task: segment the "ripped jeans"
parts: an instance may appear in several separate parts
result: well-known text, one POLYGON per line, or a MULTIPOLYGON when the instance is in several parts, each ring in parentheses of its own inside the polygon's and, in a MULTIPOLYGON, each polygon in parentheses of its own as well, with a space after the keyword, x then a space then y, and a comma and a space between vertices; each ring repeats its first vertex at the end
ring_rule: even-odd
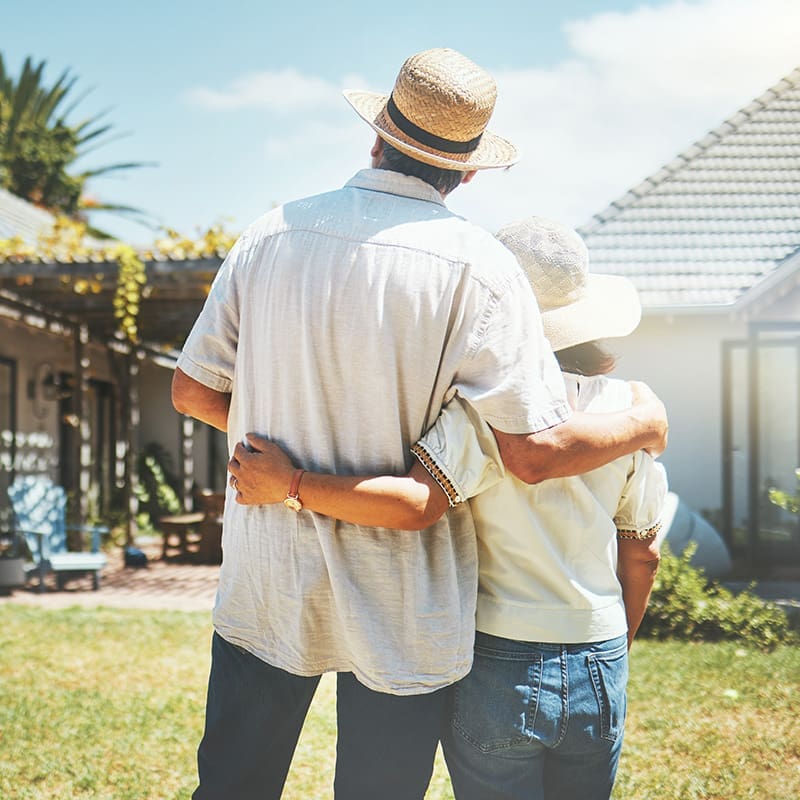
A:
POLYGON ((477 632, 474 664, 471 672, 451 689, 449 718, 441 741, 457 800, 609 800, 621 751, 626 708, 626 689, 628 674, 627 640, 625 635, 605 642, 565 645, 516 641, 477 632))

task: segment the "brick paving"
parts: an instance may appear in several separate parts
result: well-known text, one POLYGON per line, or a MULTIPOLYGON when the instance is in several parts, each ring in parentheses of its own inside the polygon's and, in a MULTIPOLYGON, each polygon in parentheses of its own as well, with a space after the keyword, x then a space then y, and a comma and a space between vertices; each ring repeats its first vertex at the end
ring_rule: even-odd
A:
POLYGON ((63 589, 58 590, 52 575, 46 580, 46 591, 40 592, 35 578, 24 588, 15 589, 8 595, 0 596, 0 603, 20 603, 47 608, 84 607, 108 607, 153 610, 212 611, 219 572, 219 566, 191 563, 171 558, 164 561, 161 557, 161 544, 141 546, 148 558, 148 566, 144 568, 125 567, 122 550, 111 552, 107 567, 103 570, 100 590, 92 590, 92 581, 90 576, 68 580, 63 589))

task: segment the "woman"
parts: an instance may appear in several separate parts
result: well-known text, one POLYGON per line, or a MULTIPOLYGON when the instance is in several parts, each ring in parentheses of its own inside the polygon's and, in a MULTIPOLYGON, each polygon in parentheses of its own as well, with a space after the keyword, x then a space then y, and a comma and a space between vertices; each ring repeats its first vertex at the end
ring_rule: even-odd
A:
MULTIPOLYGON (((288 507, 300 507, 359 524, 421 529, 452 506, 469 498, 478 540, 480 576, 477 602, 475 656, 471 672, 452 689, 450 718, 441 737, 457 800, 500 798, 559 800, 606 800, 611 794, 621 749, 626 706, 627 652, 643 616, 658 563, 659 518, 667 489, 664 469, 643 451, 624 457, 583 475, 527 485, 505 472, 492 431, 462 399, 455 397, 412 451, 418 459, 406 476, 350 477, 310 473, 294 467, 284 453, 261 437, 248 437, 249 449, 239 444, 229 465, 238 502, 278 502, 289 487, 288 507)), ((596 340, 627 335, 637 326, 641 311, 634 287, 624 278, 588 274, 588 252, 577 233, 552 221, 536 217, 504 227, 497 236, 515 254, 527 275, 539 303, 545 333, 561 365, 573 409, 594 413, 630 407, 630 384, 605 377, 616 361, 596 340)))

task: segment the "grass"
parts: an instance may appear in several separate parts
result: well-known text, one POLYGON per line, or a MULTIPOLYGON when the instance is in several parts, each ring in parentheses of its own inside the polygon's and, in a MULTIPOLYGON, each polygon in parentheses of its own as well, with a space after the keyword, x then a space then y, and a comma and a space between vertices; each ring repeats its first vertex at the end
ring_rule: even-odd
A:
MULTIPOLYGON (((201 734, 211 632, 207 614, 78 609, 51 611, 7 604, 0 606, 0 797, 12 800, 71 798, 158 800, 189 797, 195 785, 195 750, 201 734)), ((616 800, 794 800, 800 796, 800 738, 797 734, 798 698, 800 694, 800 648, 783 646, 768 654, 730 643, 704 644, 641 641, 633 649, 626 742, 615 795, 616 800)), ((288 800, 321 800, 331 796, 335 739, 334 682, 325 678, 316 697, 298 748, 284 796, 288 800)), ((449 800, 453 795, 440 757, 426 800, 449 800)))

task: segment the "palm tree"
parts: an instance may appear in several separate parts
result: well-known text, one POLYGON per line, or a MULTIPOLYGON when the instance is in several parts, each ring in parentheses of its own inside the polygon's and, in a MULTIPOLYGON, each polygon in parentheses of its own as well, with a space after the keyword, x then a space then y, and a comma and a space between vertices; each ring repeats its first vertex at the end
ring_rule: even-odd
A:
POLYGON ((132 207, 85 200, 84 191, 87 180, 107 173, 146 166, 143 162, 118 163, 74 173, 68 171, 76 160, 110 140, 101 138, 113 127, 102 120, 107 111, 73 124, 67 119, 86 95, 82 95, 65 108, 65 103, 77 80, 66 69, 49 89, 43 82, 44 60, 35 66, 28 56, 16 81, 8 72, 0 53, 0 185, 12 193, 48 210, 75 218, 85 217, 85 210, 109 210, 142 218, 144 213, 132 207))

